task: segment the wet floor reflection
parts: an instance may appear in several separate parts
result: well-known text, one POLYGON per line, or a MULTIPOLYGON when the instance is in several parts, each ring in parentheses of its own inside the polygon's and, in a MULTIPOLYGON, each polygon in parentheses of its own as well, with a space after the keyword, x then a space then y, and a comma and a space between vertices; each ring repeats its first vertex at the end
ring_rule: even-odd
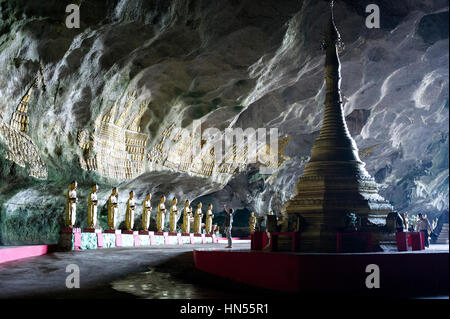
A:
POLYGON ((149 271, 128 276, 121 280, 116 281, 112 283, 112 288, 120 292, 123 292, 131 294, 139 298, 152 299, 194 299, 217 298, 226 298, 237 297, 229 294, 200 285, 187 282, 169 273, 158 271, 152 267, 149 271))

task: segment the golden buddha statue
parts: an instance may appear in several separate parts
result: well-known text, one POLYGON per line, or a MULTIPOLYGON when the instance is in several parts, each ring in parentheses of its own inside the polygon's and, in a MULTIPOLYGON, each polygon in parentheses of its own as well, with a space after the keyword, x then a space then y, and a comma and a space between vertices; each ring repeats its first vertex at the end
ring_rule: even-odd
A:
POLYGON ((251 233, 255 232, 256 228, 257 219, 255 215, 255 212, 251 212, 250 215, 249 219, 249 223, 250 233, 251 233))
POLYGON ((66 208, 65 223, 66 227, 72 228, 74 226, 76 219, 76 204, 78 200, 76 191, 77 187, 77 182, 73 181, 71 184, 70 188, 67 193, 67 201, 66 208))
POLYGON ((148 231, 150 222, 151 208, 152 210, 151 203, 151 195, 149 192, 146 196, 146 197, 142 204, 143 209, 142 218, 142 227, 144 231, 148 231))
POLYGON ((110 196, 108 199, 108 227, 112 230, 116 228, 117 226, 118 204, 118 192, 116 187, 114 187, 110 196))
POLYGON ((158 232, 162 232, 164 228, 165 216, 166 211, 165 204, 164 204, 166 199, 164 195, 161 198, 161 200, 158 206, 157 221, 157 228, 158 232))
POLYGON ((95 226, 97 222, 97 215, 98 201, 97 197, 98 185, 94 185, 93 187, 92 185, 92 191, 88 199, 88 227, 91 228, 95 228, 95 226))
POLYGON ((129 231, 133 230, 134 222, 134 214, 135 210, 134 191, 130 191, 129 195, 129 199, 127 200, 126 217, 126 227, 128 231, 129 231))
POLYGON ((201 201, 198 205, 194 215, 194 233, 199 234, 201 233, 201 223, 203 215, 202 210, 202 205, 201 201))
POLYGON ((192 207, 190 207, 190 201, 188 200, 186 200, 184 209, 183 210, 183 233, 190 233, 190 224, 192 216, 192 207))
POLYGON ((210 204, 207 211, 206 216, 206 224, 205 229, 206 227, 206 233, 209 234, 212 232, 212 221, 214 217, 214 215, 212 211, 213 206, 214 205, 210 204))
POLYGON ((178 214, 177 207, 177 199, 175 198, 173 198, 172 207, 171 205, 170 212, 170 232, 172 233, 176 232, 176 227, 178 214))

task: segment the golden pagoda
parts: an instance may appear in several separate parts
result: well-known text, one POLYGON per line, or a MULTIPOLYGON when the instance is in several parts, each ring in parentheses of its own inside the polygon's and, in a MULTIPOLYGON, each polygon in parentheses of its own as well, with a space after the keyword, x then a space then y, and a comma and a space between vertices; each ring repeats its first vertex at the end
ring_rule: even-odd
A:
MULTIPOLYGON (((338 234, 348 232, 350 228, 357 235, 368 235, 371 249, 378 249, 382 243, 392 244, 393 238, 393 230, 386 225, 387 216, 392 210, 392 206, 377 193, 378 185, 365 169, 365 164, 359 158, 357 145, 350 135, 344 118, 340 88, 341 82, 339 52, 342 46, 340 35, 335 26, 333 14, 333 2, 331 2, 331 13, 327 32, 323 47, 326 51, 326 91, 324 116, 321 131, 313 146, 310 161, 306 164, 305 169, 296 186, 296 195, 287 202, 286 208, 291 220, 296 222, 295 230, 300 232, 300 250, 307 252, 336 252, 338 234)), ((363 236, 354 236, 355 240, 363 236)))

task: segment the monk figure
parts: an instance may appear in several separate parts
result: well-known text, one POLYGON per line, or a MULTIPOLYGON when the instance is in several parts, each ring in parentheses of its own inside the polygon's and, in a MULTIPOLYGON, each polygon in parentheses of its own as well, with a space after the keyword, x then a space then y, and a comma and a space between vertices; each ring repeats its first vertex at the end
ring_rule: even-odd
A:
POLYGON ((192 216, 192 207, 190 207, 190 201, 188 200, 186 200, 185 205, 183 212, 183 233, 190 233, 190 224, 192 216))
POLYGON ((135 204, 134 195, 134 191, 130 191, 129 195, 129 199, 127 200, 126 217, 126 227, 128 231, 129 231, 133 230, 134 222, 135 204))
POLYGON ((108 200, 108 226, 110 230, 114 230, 117 226, 118 205, 118 192, 116 187, 114 187, 110 196, 108 200))
POLYGON ((65 223, 66 227, 73 228, 74 225, 76 220, 76 204, 78 200, 76 191, 77 187, 77 182, 73 181, 71 184, 70 188, 67 193, 67 199, 66 210, 65 223))
POLYGON ((194 215, 194 233, 198 234, 201 233, 201 224, 203 215, 202 210, 202 204, 201 202, 199 203, 194 215))
POLYGON ((142 216, 142 227, 144 231, 148 231, 150 223, 150 217, 152 208, 151 205, 151 195, 149 192, 146 196, 146 197, 142 204, 143 211, 142 216))
POLYGON ((212 211, 213 206, 214 205, 210 204, 207 211, 206 216, 206 232, 207 234, 211 234, 212 232, 212 221, 214 217, 214 215, 212 211))
POLYGON ((97 214, 98 202, 97 197, 98 185, 94 185, 93 187, 92 185, 92 191, 88 199, 88 227, 91 228, 95 228, 95 227, 97 223, 97 214))
POLYGON ((164 195, 163 195, 158 206, 157 221, 157 228, 158 232, 162 232, 164 228, 165 218, 166 209, 164 204, 166 199, 164 195))
POLYGON ((254 233, 256 228, 257 220, 256 215, 255 217, 255 212, 251 212, 250 215, 249 219, 249 223, 250 233, 254 233))
POLYGON ((176 231, 176 227, 178 215, 177 206, 177 199, 175 198, 173 198, 172 207, 171 205, 170 212, 170 231, 171 233, 175 233, 176 231))

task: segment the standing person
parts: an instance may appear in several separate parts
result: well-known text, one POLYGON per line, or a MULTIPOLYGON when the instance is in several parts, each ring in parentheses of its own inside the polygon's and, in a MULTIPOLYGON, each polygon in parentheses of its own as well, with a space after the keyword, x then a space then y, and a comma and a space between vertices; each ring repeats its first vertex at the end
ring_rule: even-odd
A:
POLYGON ((93 187, 92 185, 92 192, 89 196, 88 201, 88 227, 91 228, 95 228, 95 226, 97 222, 97 212, 98 202, 97 197, 98 185, 94 185, 93 187))
POLYGON ((424 234, 425 242, 425 246, 428 247, 429 247, 429 236, 428 231, 432 231, 431 226, 428 220, 429 219, 423 218, 423 217, 421 213, 418 214, 419 219, 416 225, 416 231, 423 232, 424 234))
POLYGON ((110 196, 108 199, 108 226, 110 230, 114 230, 117 226, 118 205, 118 192, 116 187, 114 187, 110 196))
POLYGON ((77 187, 77 181, 72 181, 70 188, 67 193, 67 199, 66 210, 65 223, 66 227, 73 228, 74 225, 76 220, 76 204, 78 200, 76 191, 77 187))
POLYGON ((129 195, 129 199, 127 200, 126 219, 126 227, 128 231, 132 231, 134 226, 134 220, 135 206, 134 195, 134 191, 130 191, 129 195))
POLYGON ((231 233, 233 220, 233 216, 234 210, 231 208, 227 209, 226 205, 224 205, 224 210, 225 210, 227 214, 225 220, 225 230, 228 241, 228 246, 225 248, 232 248, 232 242, 231 233))
POLYGON ((144 231, 148 231, 150 223, 150 217, 152 208, 151 205, 151 195, 152 194, 148 193, 142 204, 143 211, 142 216, 142 227, 144 231))

